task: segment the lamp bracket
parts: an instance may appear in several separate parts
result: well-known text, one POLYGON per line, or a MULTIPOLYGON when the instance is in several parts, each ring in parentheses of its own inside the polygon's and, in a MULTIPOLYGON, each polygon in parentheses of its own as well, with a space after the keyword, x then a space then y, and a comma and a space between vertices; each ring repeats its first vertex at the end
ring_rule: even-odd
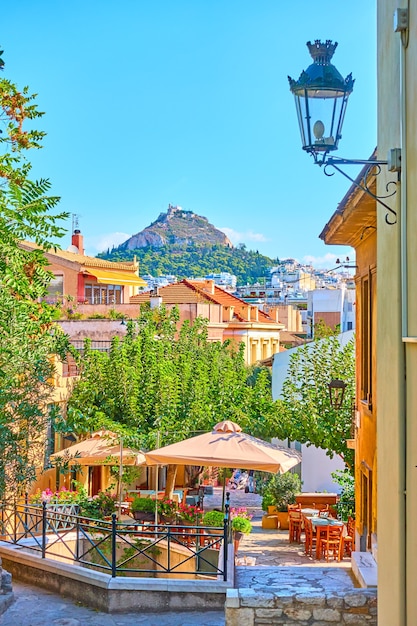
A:
POLYGON ((385 216, 385 220, 388 225, 394 225, 397 221, 397 215, 396 211, 383 201, 395 195, 396 191, 396 181, 389 181, 386 185, 387 196, 378 196, 372 192, 368 183, 369 176, 372 172, 376 176, 380 174, 382 165, 388 165, 388 161, 378 160, 357 160, 334 157, 327 157, 320 161, 316 160, 316 163, 324 167, 324 173, 328 176, 334 175, 334 172, 329 172, 327 168, 333 168, 347 178, 350 182, 373 198, 387 210, 387 214, 385 216), (339 167, 343 165, 361 165, 365 166, 361 179, 364 183, 359 183, 358 180, 353 178, 339 167), (393 185, 395 188, 391 191, 393 185))

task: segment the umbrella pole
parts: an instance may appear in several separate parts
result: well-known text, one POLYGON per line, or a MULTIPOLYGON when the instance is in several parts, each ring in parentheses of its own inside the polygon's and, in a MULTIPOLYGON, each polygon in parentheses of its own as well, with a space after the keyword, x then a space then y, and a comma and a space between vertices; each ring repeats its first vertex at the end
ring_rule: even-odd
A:
POLYGON ((223 513, 225 509, 225 496, 226 482, 226 478, 225 471, 223 471, 223 477, 222 502, 222 509, 223 513))

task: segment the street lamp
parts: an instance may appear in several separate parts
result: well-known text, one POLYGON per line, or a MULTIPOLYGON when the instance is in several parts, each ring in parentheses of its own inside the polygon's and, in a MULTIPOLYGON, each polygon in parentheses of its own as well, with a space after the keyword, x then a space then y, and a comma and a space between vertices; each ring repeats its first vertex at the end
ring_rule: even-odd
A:
POLYGON ((340 409, 343 403, 344 396, 347 385, 343 380, 339 379, 332 379, 328 385, 330 402, 331 407, 336 410, 340 409))
POLYGON ((343 122, 349 96, 352 92, 354 84, 354 80, 351 73, 344 79, 331 61, 337 46, 337 42, 316 40, 306 44, 313 59, 313 63, 302 73, 297 82, 289 76, 290 89, 294 96, 300 130, 303 149, 313 156, 314 162, 320 165, 324 164, 327 154, 332 151, 337 150, 342 130, 343 122))
POLYGON ((368 178, 371 172, 377 176, 381 171, 381 165, 387 165, 390 172, 401 172, 401 149, 391 148, 386 161, 374 159, 354 160, 328 155, 338 149, 338 145, 342 135, 342 128, 348 100, 355 84, 351 73, 345 79, 331 62, 338 42, 316 40, 306 44, 314 62, 295 80, 288 76, 291 91, 294 96, 303 149, 313 157, 314 163, 323 166, 324 173, 329 176, 335 174, 329 168, 337 171, 385 207, 388 212, 385 218, 388 225, 396 224, 396 212, 382 200, 396 194, 396 182, 390 181, 387 185, 387 195, 378 196, 372 192, 368 184, 368 178), (364 166, 359 176, 353 179, 340 166, 353 164, 364 166), (389 190, 393 184, 394 190, 389 190))

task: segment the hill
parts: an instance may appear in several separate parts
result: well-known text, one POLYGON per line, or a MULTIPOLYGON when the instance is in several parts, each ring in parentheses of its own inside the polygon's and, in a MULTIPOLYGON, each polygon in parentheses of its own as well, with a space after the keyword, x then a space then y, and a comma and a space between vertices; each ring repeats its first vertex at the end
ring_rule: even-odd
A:
POLYGON ((131 250, 149 246, 157 248, 168 245, 197 244, 202 244, 221 245, 231 247, 233 246, 225 234, 210 224, 206 217, 200 216, 190 211, 185 211, 181 207, 169 205, 167 213, 161 213, 157 220, 143 230, 130 238, 120 246, 123 249, 131 250))
POLYGON ((149 274, 156 276, 170 274, 176 275, 178 279, 204 276, 210 273, 229 272, 237 276, 237 284, 251 284, 263 279, 272 267, 277 265, 280 261, 260 254, 256 251, 248 251, 242 243, 236 249, 224 234, 209 223, 207 219, 189 211, 184 211, 179 207, 169 206, 167 213, 161 213, 157 220, 119 246, 97 256, 112 261, 131 261, 135 255, 139 263, 141 275, 149 274))

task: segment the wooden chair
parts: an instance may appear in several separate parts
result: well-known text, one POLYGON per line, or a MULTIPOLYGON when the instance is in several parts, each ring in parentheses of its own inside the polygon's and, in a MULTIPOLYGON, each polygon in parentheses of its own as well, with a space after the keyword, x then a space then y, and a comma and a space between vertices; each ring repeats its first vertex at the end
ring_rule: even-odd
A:
POLYGON ((326 557, 328 563, 330 554, 332 553, 334 560, 341 561, 342 555, 343 525, 338 526, 336 525, 327 525, 327 526, 320 528, 320 533, 318 536, 318 552, 319 558, 326 557))
POLYGON ((300 543, 301 539, 302 525, 302 521, 303 523, 302 517, 301 510, 297 509, 290 509, 288 506, 289 522, 289 542, 295 542, 300 543))
POLYGON ((355 535, 355 519, 349 516, 347 524, 347 535, 342 537, 342 559, 345 553, 349 556, 351 556, 352 551, 354 547, 355 535))
POLYGON ((311 557, 316 550, 316 536, 314 532, 312 522, 308 517, 304 517, 303 522, 305 534, 305 554, 311 557))

